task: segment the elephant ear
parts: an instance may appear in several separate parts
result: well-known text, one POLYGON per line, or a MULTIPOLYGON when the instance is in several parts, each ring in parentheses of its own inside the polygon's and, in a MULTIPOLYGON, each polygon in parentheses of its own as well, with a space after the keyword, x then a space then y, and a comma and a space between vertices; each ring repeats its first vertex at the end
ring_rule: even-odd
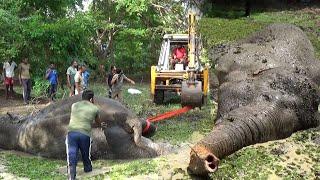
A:
POLYGON ((121 126, 125 131, 131 134, 133 133, 133 130, 131 126, 129 126, 131 125, 127 123, 127 118, 128 118, 126 113, 122 112, 115 112, 113 115, 117 125, 121 126))

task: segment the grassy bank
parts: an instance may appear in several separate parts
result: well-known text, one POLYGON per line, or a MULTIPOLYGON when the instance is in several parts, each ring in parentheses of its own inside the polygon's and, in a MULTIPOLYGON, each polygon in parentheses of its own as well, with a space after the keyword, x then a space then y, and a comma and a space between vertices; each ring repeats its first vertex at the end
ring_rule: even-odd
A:
MULTIPOLYGON (((250 17, 233 16, 223 15, 229 18, 211 17, 212 18, 204 17, 200 22, 200 30, 205 47, 209 49, 214 46, 231 42, 241 39, 258 30, 269 24, 276 23, 288 23, 293 24, 299 27, 306 32, 315 49, 316 54, 319 59, 320 57, 320 16, 319 9, 309 8, 297 10, 272 11, 258 12, 253 12, 250 17)), ((238 14, 236 13, 229 12, 224 13, 238 14)))

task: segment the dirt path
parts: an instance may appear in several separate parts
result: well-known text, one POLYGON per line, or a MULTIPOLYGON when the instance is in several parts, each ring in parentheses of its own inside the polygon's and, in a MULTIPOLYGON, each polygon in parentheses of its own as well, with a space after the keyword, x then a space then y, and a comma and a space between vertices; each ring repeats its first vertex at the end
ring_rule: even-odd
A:
POLYGON ((0 85, 0 115, 3 115, 7 113, 7 112, 15 114, 24 115, 34 112, 48 105, 48 101, 45 99, 38 99, 32 98, 32 102, 30 104, 26 105, 23 104, 23 98, 21 94, 19 94, 21 90, 21 88, 20 87, 16 87, 16 93, 13 98, 6 99, 5 94, 5 89, 3 85, 0 85))

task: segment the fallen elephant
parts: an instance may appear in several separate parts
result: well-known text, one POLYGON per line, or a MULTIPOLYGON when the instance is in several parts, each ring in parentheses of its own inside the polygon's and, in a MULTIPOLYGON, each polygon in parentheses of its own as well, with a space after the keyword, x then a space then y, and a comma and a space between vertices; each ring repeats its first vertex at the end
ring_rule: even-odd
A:
POLYGON ((320 123, 318 109, 319 102, 320 68, 320 62, 315 58, 313 47, 305 34, 299 28, 292 25, 282 24, 276 24, 269 26, 245 40, 230 46, 225 46, 217 61, 216 71, 219 83, 218 96, 218 111, 216 125, 210 133, 193 147, 190 156, 189 171, 194 174, 201 175, 216 171, 219 163, 219 159, 231 154, 240 149, 246 146, 267 141, 285 138, 297 131, 319 126, 320 123))
MULTIPOLYGON (((35 114, 24 117, 15 117, 9 114, 5 116, 0 117, 0 149, 17 150, 49 158, 66 158, 65 139, 67 132, 67 128, 70 117, 71 105, 75 102, 80 101, 81 96, 74 96, 50 105, 35 114)), ((153 142, 149 139, 142 136, 142 128, 144 121, 138 118, 128 109, 118 102, 111 99, 100 97, 95 97, 95 104, 101 109, 101 120, 107 123, 107 127, 103 130, 100 128, 93 128, 92 133, 93 144, 92 144, 91 155, 93 159, 101 158, 110 159, 122 159, 143 158, 154 157, 162 154, 164 150, 162 146, 153 142)))

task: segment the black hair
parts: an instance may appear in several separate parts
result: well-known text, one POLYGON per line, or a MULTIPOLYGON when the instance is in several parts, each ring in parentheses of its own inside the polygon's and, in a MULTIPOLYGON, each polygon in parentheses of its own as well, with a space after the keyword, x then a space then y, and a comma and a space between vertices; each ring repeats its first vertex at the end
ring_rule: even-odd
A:
POLYGON ((94 92, 91 90, 85 90, 82 94, 82 100, 88 100, 88 101, 92 98, 94 97, 94 92))
POLYGON ((77 61, 75 59, 71 61, 71 65, 75 64, 73 63, 77 61))
POLYGON ((79 66, 78 64, 78 69, 83 69, 81 68, 85 67, 87 66, 85 64, 80 64, 79 66))
POLYGON ((119 74, 123 71, 119 68, 117 70, 116 68, 116 73, 119 74))
POLYGON ((111 65, 110 68, 111 72, 115 67, 115 65, 111 65))

